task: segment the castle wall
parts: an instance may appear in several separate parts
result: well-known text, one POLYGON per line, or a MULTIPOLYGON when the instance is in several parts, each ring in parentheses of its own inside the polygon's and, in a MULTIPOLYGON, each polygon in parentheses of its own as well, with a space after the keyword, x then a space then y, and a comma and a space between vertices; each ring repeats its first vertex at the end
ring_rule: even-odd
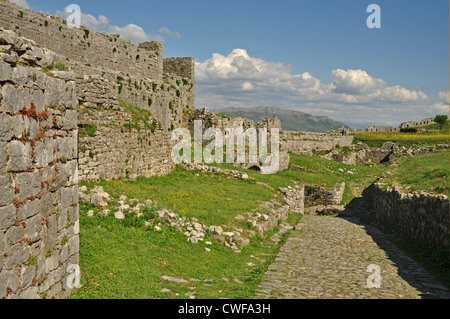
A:
POLYGON ((312 151, 331 151, 339 145, 341 147, 348 147, 352 145, 354 137, 352 136, 346 136, 332 135, 321 133, 300 132, 282 131, 280 134, 280 140, 281 150, 301 154, 312 155, 312 151))
POLYGON ((69 275, 67 269, 70 264, 78 265, 78 252, 79 248, 78 167, 77 162, 78 156, 77 139, 78 133, 75 88, 75 83, 71 81, 67 82, 47 76, 37 68, 30 68, 16 65, 17 54, 11 46, 19 43, 18 38, 0 33, 1 50, 0 55, 0 259, 0 298, 54 298, 66 297, 70 292, 67 282, 69 275))
POLYGON ((162 44, 150 46, 148 52, 145 45, 140 48, 128 40, 121 39, 114 35, 94 31, 87 29, 69 28, 62 18, 50 16, 19 7, 4 0, 0 0, 0 26, 14 32, 20 37, 31 39, 40 45, 71 61, 78 61, 81 65, 90 64, 101 68, 114 70, 143 77, 147 77, 162 82, 163 66, 163 48, 162 44), (22 18, 19 11, 23 12, 22 18))
POLYGON ((446 261, 447 270, 449 266, 448 262, 450 257, 450 214, 449 201, 446 196, 436 196, 424 193, 409 193, 403 192, 399 187, 389 188, 384 188, 381 184, 376 184, 373 191, 373 204, 371 216, 378 225, 384 229, 395 233, 399 235, 404 239, 409 240, 413 246, 427 253, 434 262, 441 262, 446 261))
POLYGON ((170 139, 171 132, 158 127, 153 131, 142 122, 139 125, 140 129, 126 127, 132 120, 132 116, 124 112, 108 110, 102 111, 85 109, 79 113, 80 125, 95 125, 96 131, 94 136, 80 136, 79 141, 79 172, 80 180, 109 180, 124 177, 134 179, 141 175, 146 177, 164 175, 171 172, 175 166, 171 158, 171 151, 174 144, 170 139))
POLYGON ((21 55, 19 62, 31 65, 39 64, 46 67, 50 74, 68 81, 76 81, 79 118, 81 126, 96 125, 96 138, 80 138, 79 148, 87 151, 80 155, 80 170, 82 179, 134 177, 138 174, 145 176, 168 174, 174 168, 168 149, 172 145, 170 132, 179 127, 187 127, 188 118, 195 106, 194 58, 163 58, 163 45, 155 41, 145 42, 138 45, 113 35, 81 28, 69 28, 63 19, 21 8, 8 2, 0 0, 0 27, 12 30, 27 43, 31 43, 35 49, 21 55), (158 125, 157 133, 144 129, 136 132, 123 130, 132 118, 119 106, 119 100, 132 104, 150 113, 152 118, 158 125), (55 62, 63 63, 64 71, 52 69, 55 62), (48 57, 48 49, 55 51, 54 56, 42 59, 43 55, 48 57), (129 152, 129 155, 119 155, 116 151, 129 152), (111 165, 116 165, 112 171, 111 165))

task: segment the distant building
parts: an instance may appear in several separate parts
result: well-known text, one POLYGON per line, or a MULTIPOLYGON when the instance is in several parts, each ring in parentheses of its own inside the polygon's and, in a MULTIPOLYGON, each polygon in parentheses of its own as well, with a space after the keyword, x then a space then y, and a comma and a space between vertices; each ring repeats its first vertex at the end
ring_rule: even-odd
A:
POLYGON ((430 118, 427 118, 423 120, 419 121, 413 121, 402 123, 400 126, 400 128, 407 128, 412 127, 423 126, 433 124, 435 124, 434 117, 430 118))

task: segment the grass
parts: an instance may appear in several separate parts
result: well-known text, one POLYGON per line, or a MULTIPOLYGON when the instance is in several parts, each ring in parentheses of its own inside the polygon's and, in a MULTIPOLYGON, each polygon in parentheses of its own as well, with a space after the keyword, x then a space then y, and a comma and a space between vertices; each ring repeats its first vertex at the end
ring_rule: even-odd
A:
POLYGON ((433 131, 422 133, 412 133, 390 132, 362 132, 354 134, 354 145, 360 142, 366 144, 371 147, 381 147, 383 143, 388 142, 393 142, 401 146, 409 147, 414 144, 422 146, 426 146, 440 144, 450 144, 450 137, 449 133, 443 130, 441 131, 433 131))
MULTIPOLYGON (((126 220, 116 220, 112 214, 108 217, 87 217, 87 211, 92 209, 96 212, 103 210, 80 202, 80 265, 82 273, 82 287, 71 295, 72 299, 98 298, 115 299, 135 299, 164 298, 187 299, 185 293, 195 291, 197 299, 215 299, 220 298, 243 299, 252 298, 263 276, 286 239, 285 234, 280 243, 276 244, 268 240, 278 229, 271 230, 262 237, 253 237, 250 244, 238 254, 216 243, 206 234, 205 240, 213 242, 212 247, 201 243, 195 245, 188 243, 186 237, 165 226, 161 232, 154 231, 152 227, 145 227, 143 219, 138 219, 135 213, 126 214, 126 220), (177 284, 162 280, 163 275, 186 279, 187 283, 177 284), (161 292, 162 288, 171 289, 168 293, 161 292), (205 251, 205 247, 211 248, 210 252, 205 251), (248 263, 256 264, 252 268, 248 263), (233 280, 238 279, 242 284, 233 280)), ((233 218, 237 215, 256 208, 260 203, 275 198, 279 187, 285 187, 296 182, 331 188, 342 182, 347 182, 342 204, 349 202, 391 168, 390 163, 369 166, 345 164, 316 157, 295 154, 291 154, 291 164, 303 167, 309 171, 285 170, 273 175, 263 175, 258 172, 239 168, 229 164, 214 164, 220 167, 247 172, 251 180, 234 180, 221 175, 207 174, 196 171, 186 171, 178 167, 170 174, 162 177, 139 178, 135 181, 123 180, 80 183, 90 188, 100 184, 114 199, 109 203, 114 206, 121 195, 142 200, 150 199, 160 207, 170 209, 182 216, 198 218, 201 223, 208 225, 233 225, 245 227, 233 218)), ((397 159, 397 168, 391 176, 396 183, 407 184, 416 189, 443 189, 449 177, 449 151, 397 159)), ((300 220, 300 215, 290 213, 288 221, 293 226, 300 220)), ((152 217, 156 208, 144 213, 152 217)))
POLYGON ((269 201, 274 197, 275 192, 262 185, 258 185, 255 181, 240 181, 212 174, 203 174, 193 171, 185 171, 178 167, 171 174, 161 177, 139 178, 135 181, 122 180, 112 181, 104 181, 97 183, 85 183, 88 188, 98 185, 103 186, 106 192, 117 199, 124 194, 131 198, 136 198, 142 201, 150 199, 162 207, 169 209, 183 216, 197 218, 200 222, 210 225, 222 225, 231 222, 237 214, 249 211, 257 207, 261 201, 269 201))
MULTIPOLYGON (((278 226, 261 237, 253 237, 249 246, 244 247, 241 253, 236 253, 221 245, 217 244, 206 234, 205 241, 213 241, 213 246, 206 246, 202 243, 195 245, 188 243, 185 237, 170 228, 163 227, 162 232, 157 232, 143 224, 145 219, 138 219, 134 213, 127 214, 125 220, 116 220, 113 215, 106 217, 87 217, 87 211, 91 209, 97 212, 101 210, 90 205, 80 203, 80 254, 80 266, 82 273, 82 287, 71 295, 71 299, 120 299, 177 298, 186 299, 186 292, 195 291, 197 299, 216 299, 221 297, 235 299, 246 299, 251 298, 286 237, 286 233, 278 245, 267 240, 278 230, 278 226), (187 283, 178 284, 165 281, 160 277, 165 275, 185 279, 187 283), (170 293, 161 292, 162 288, 171 289, 170 293), (211 248, 211 252, 205 251, 205 247, 211 248), (202 282, 189 280, 193 278, 202 282), (248 266, 251 262, 256 266, 248 266)), ((123 180, 98 183, 115 199, 124 194, 130 198, 151 199, 168 208, 172 208, 181 215, 195 217, 207 225, 230 223, 238 213, 242 213, 257 206, 259 201, 268 200, 274 197, 274 192, 263 186, 250 181, 243 181, 225 178, 220 176, 182 170, 178 168, 166 177, 139 178, 136 182, 123 180)), ((288 222, 294 225, 300 220, 301 215, 290 213, 288 222)), ((154 209, 145 213, 145 217, 152 216, 154 209)), ((91 183, 81 183, 89 187, 95 185, 91 183)))
POLYGON ((79 138, 90 137, 95 137, 96 131, 97 131, 97 127, 96 126, 92 124, 88 124, 83 127, 79 127, 79 138))
POLYGON ((215 164, 215 166, 236 170, 244 171, 258 182, 267 183, 272 189, 276 190, 280 187, 292 186, 296 182, 305 184, 325 187, 329 189, 335 187, 342 182, 346 182, 346 187, 343 198, 342 204, 347 204, 355 197, 360 196, 363 190, 375 181, 390 166, 383 164, 370 166, 358 165, 349 165, 334 161, 321 158, 291 153, 290 164, 294 164, 308 169, 312 172, 308 172, 289 170, 281 171, 272 175, 263 175, 255 171, 238 168, 231 164, 215 164))
POLYGON ((148 129, 152 129, 153 125, 152 115, 150 111, 140 108, 130 103, 127 103, 121 100, 117 100, 119 101, 119 106, 123 108, 126 113, 130 114, 132 118, 130 123, 126 124, 126 128, 130 130, 134 128, 140 131, 142 123, 148 129))
POLYGON ((435 153, 401 158, 397 160, 398 166, 389 179, 390 185, 399 185, 404 187, 408 187, 408 190, 421 191, 427 191, 436 194, 442 194, 450 196, 450 151, 440 151, 435 153))

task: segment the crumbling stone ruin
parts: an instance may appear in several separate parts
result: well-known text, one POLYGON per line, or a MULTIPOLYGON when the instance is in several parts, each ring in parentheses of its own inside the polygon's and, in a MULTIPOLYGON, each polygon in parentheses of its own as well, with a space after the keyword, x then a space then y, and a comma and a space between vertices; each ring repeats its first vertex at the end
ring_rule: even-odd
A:
POLYGON ((371 132, 400 132, 402 128, 403 129, 413 127, 417 127, 435 124, 434 118, 432 116, 431 118, 427 118, 420 121, 413 121, 405 122, 400 124, 399 127, 386 126, 378 125, 379 126, 372 125, 368 127, 364 130, 362 131, 371 132))

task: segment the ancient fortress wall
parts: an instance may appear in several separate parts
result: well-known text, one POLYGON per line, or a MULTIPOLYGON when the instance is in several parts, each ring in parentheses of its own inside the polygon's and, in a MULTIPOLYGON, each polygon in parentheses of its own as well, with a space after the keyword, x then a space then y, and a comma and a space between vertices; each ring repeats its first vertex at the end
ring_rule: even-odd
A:
POLYGON ((78 180, 77 105, 75 86, 73 81, 66 82, 46 75, 38 69, 16 65, 18 57, 33 48, 18 38, 0 31, 0 215, 0 298, 41 298, 64 297, 71 293, 66 281, 70 275, 67 270, 69 265, 78 264, 79 236, 78 180))
POLYGON ((393 232, 410 241, 413 245, 427 253, 436 262, 446 261, 448 268, 448 263, 450 256, 450 214, 449 199, 445 196, 436 196, 421 192, 407 193, 398 187, 385 187, 381 184, 375 184, 372 200, 373 204, 371 216, 380 227, 386 230, 393 232))
POLYGON ((281 131, 280 138, 281 150, 301 154, 312 155, 312 151, 332 151, 336 146, 345 147, 349 147, 352 145, 354 137, 352 136, 331 135, 322 133, 301 132, 281 131))
MULTIPOLYGON (((187 121, 195 106, 194 58, 163 58, 163 45, 155 41, 143 43, 136 45, 115 35, 92 31, 85 28, 69 28, 63 19, 21 8, 6 1, 0 0, 0 27, 14 32, 17 36, 27 39, 37 47, 54 51, 58 57, 55 61, 64 64, 64 71, 52 69, 53 64, 44 64, 52 75, 65 80, 76 81, 79 118, 79 127, 95 126, 96 131, 95 136, 80 139, 79 149, 84 151, 80 153, 80 179, 134 177, 140 174, 144 176, 163 175, 169 173, 174 167, 169 154, 173 144, 170 138, 172 130, 178 127, 187 127, 187 121), (148 112, 157 126, 151 129, 144 123, 139 123, 138 128, 126 129, 133 119, 119 104, 119 100, 132 104, 148 112)), ((32 52, 22 58, 23 62, 33 65, 41 59, 39 52, 32 52)))
POLYGON ((163 71, 163 46, 158 43, 140 48, 128 40, 121 39, 113 35, 81 28, 69 28, 62 18, 50 16, 22 8, 3 0, 0 0, 0 25, 5 29, 11 30, 19 36, 34 40, 40 45, 45 47, 63 57, 79 62, 122 72, 153 79, 161 82, 163 71))

